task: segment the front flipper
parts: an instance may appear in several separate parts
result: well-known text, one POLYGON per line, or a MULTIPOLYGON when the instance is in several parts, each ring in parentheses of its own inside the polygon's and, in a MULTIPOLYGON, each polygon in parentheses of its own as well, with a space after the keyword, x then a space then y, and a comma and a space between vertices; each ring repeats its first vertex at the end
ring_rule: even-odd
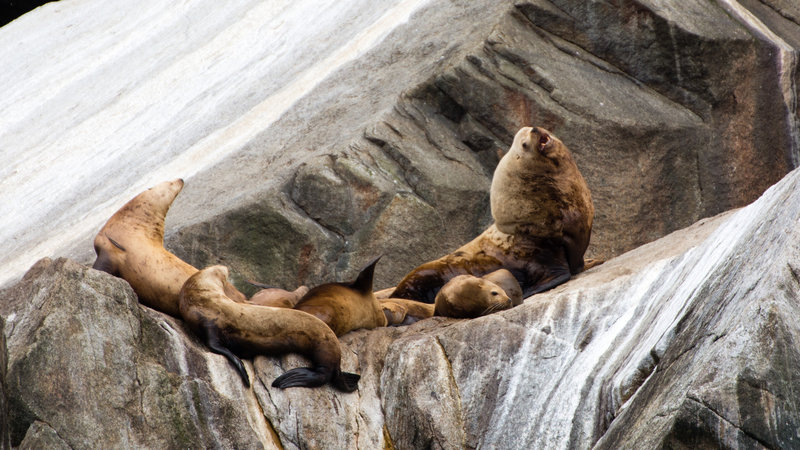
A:
POLYGON ((212 352, 223 355, 232 363, 239 373, 246 387, 250 388, 250 382, 249 377, 240 358, 235 355, 221 343, 219 336, 218 328, 212 323, 204 320, 203 325, 207 344, 212 351, 212 352))
POLYGON ((288 371, 274 380, 271 386, 283 389, 290 387, 317 387, 326 383, 330 377, 330 373, 320 372, 316 371, 310 368, 296 368, 288 371))
POLYGON ((527 287, 523 292, 523 298, 527 298, 533 295, 546 291, 566 282, 572 277, 568 269, 565 271, 554 275, 536 284, 527 287))

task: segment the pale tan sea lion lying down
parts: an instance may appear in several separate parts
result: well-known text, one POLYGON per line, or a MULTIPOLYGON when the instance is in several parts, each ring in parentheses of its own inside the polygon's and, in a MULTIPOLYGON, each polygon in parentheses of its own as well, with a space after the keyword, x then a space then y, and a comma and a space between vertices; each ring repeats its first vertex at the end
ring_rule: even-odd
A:
POLYGON ((328 382, 341 391, 350 392, 355 391, 360 375, 342 372, 340 367, 341 351, 337 337, 325 323, 308 313, 288 308, 279 308, 234 302, 225 294, 224 285, 228 276, 228 269, 223 266, 211 266, 191 276, 180 290, 180 314, 191 328, 209 347, 213 352, 226 356, 240 374, 245 384, 249 387, 251 381, 239 357, 249 358, 258 355, 278 355, 286 353, 298 353, 311 359, 314 367, 292 369, 279 377, 271 384, 275 387, 282 388, 298 386, 313 387, 320 386, 328 382))
POLYGON ((480 278, 468 275, 464 275, 453 278, 438 292, 434 305, 405 299, 391 298, 380 299, 380 302, 389 325, 407 325, 434 315, 459 318, 473 318, 522 304, 522 294, 520 286, 511 273, 504 269, 490 273, 480 278))

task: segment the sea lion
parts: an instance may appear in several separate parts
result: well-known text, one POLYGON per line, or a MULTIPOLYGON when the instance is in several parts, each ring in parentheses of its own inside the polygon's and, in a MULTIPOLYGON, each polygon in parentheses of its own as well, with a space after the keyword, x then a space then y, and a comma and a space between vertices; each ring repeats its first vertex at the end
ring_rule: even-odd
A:
POLYGON ((408 325, 433 316, 434 312, 434 305, 406 299, 395 298, 379 299, 379 302, 387 320, 387 325, 393 326, 408 325))
POLYGON ((293 291, 289 291, 274 287, 267 286, 250 281, 250 283, 263 288, 254 294, 248 301, 248 303, 263 306, 267 306, 289 308, 294 308, 298 302, 310 289, 306 286, 301 286, 293 291))
MULTIPOLYGON (((94 247, 97 257, 92 267, 106 272, 126 280, 137 294, 140 302, 147 306, 179 318, 178 295, 183 283, 198 270, 163 248, 165 217, 172 203, 185 184, 182 178, 161 183, 137 195, 114 214, 100 230, 94 240, 94 247)), ((227 281, 225 287, 227 295, 237 301, 244 301, 246 297, 227 281)))
POLYGON ((315 316, 324 322, 339 336, 356 329, 363 328, 369 329, 387 325, 386 317, 372 291, 374 270, 380 256, 365 266, 354 281, 349 283, 329 283, 318 286, 312 289, 296 304, 295 309, 306 312, 315 316))
POLYGON ((588 246, 592 225, 594 209, 589 189, 566 146, 548 131, 537 127, 527 127, 519 130, 508 153, 501 159, 494 173, 490 193, 491 211, 494 223, 476 238, 454 252, 415 268, 400 281, 391 296, 432 303, 441 287, 449 280, 459 275, 470 274, 478 277, 502 268, 509 270, 519 282, 525 297, 547 290, 567 281, 572 275, 580 272, 584 266, 583 254, 588 246))
POLYGON ((208 346, 212 351, 227 357, 240 374, 246 386, 250 386, 249 377, 240 358, 249 358, 259 354, 270 355, 289 353, 298 353, 310 358, 313 364, 313 368, 296 368, 288 371, 274 380, 272 387, 284 388, 297 386, 314 387, 330 382, 335 388, 345 392, 355 391, 360 375, 342 372, 340 368, 341 351, 338 339, 330 328, 316 317, 298 310, 246 304, 233 301, 225 294, 224 287, 228 277, 228 269, 224 266, 212 266, 196 273, 187 280, 180 291, 180 313, 189 326, 208 346))
POLYGON ((459 275, 448 281, 439 291, 435 299, 434 315, 439 316, 458 318, 473 318, 489 314, 501 310, 508 309, 513 306, 512 301, 501 287, 491 281, 469 275, 459 275))

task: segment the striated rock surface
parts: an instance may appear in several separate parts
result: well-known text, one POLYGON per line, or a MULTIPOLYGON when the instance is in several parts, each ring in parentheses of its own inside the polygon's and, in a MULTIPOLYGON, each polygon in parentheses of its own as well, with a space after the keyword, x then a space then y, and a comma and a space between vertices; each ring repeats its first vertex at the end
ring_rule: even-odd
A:
POLYGON ((535 0, 235 1, 222 8, 205 0, 181 2, 76 0, 46 5, 0 29, 0 82, 8 92, 0 101, 0 256, 0 447, 43 448, 149 447, 290 448, 798 448, 800 436, 800 329, 798 325, 800 174, 792 172, 752 205, 722 216, 715 214, 750 203, 799 164, 798 63, 800 8, 784 0, 535 0), (218 263, 228 265, 239 288, 247 278, 287 288, 349 278, 368 260, 383 253, 376 275, 376 289, 394 284, 409 269, 466 243, 489 224, 488 186, 499 155, 524 124, 548 127, 571 149, 593 193, 597 213, 589 256, 616 258, 512 310, 469 321, 433 318, 408 327, 357 331, 342 337, 344 370, 362 374, 358 392, 343 395, 328 388, 276 390, 268 386, 277 375, 306 362, 295 356, 246 361, 254 386, 247 391, 224 357, 210 353, 180 322, 139 305, 128 283, 84 266, 92 260, 91 238, 106 219, 139 191, 166 179, 186 177, 186 186, 167 218, 167 248, 199 268, 218 263))
POLYGON ((7 371, 4 378, 9 407, 7 440, 12 446, 70 448, 134 446, 158 447, 289 448, 796 448, 800 443, 800 373, 800 301, 800 171, 794 171, 751 206, 705 220, 591 269, 555 290, 529 298, 517 308, 471 320, 432 318, 407 327, 355 331, 342 337, 343 369, 362 374, 357 392, 344 395, 330 388, 278 390, 269 386, 275 376, 306 362, 296 355, 278 358, 260 356, 246 363, 254 388, 245 390, 237 373, 222 356, 208 352, 181 322, 140 305, 126 282, 65 259, 39 261, 14 287, 0 291, 0 314, 6 318, 7 371))
MULTIPOLYGON (((420 262, 438 257, 474 237, 490 220, 486 191, 499 152, 507 149, 521 124, 537 124, 553 131, 571 149, 592 190, 597 213, 589 256, 611 257, 711 215, 749 203, 797 164, 796 50, 741 6, 730 2, 592 2, 563 0, 459 5, 429 4, 355 65, 344 67, 248 146, 239 159, 213 167, 197 176, 215 179, 215 185, 198 190, 188 183, 185 202, 175 204, 175 223, 200 221, 177 229, 166 239, 183 258, 210 263, 221 258, 242 276, 266 279, 290 287, 317 277, 339 278, 379 253, 388 255, 377 270, 377 287, 388 287, 420 262), (268 185, 248 184, 244 212, 199 215, 191 206, 197 197, 239 189, 242 175, 255 179, 269 173, 268 185), (310 236, 291 245, 275 245, 272 231, 257 236, 248 225, 265 202, 270 204, 266 217, 282 214, 286 234, 310 236), (431 23, 443 20, 461 31, 443 37, 431 23), (205 235, 225 241, 227 245, 212 247, 205 235), (420 58, 429 51, 439 59, 420 58)), ((800 25, 785 32, 798 35, 800 25)))
POLYGON ((81 1, 48 4, 0 29, 0 56, 9 68, 1 77, 11 94, 0 101, 0 139, 4 141, 1 201, 12 209, 0 219, 0 280, 14 280, 39 257, 61 255, 89 263, 91 237, 112 212, 141 190, 166 179, 185 177, 188 183, 168 218, 167 246, 198 268, 219 262, 230 267, 238 287, 247 290, 241 279, 254 279, 288 288, 343 278, 379 253, 387 255, 377 270, 377 287, 389 287, 410 269, 471 239, 490 222, 487 189, 498 156, 522 125, 539 125, 550 129, 570 147, 593 192, 597 212, 590 256, 609 258, 706 217, 749 203, 798 164, 797 50, 800 44, 797 7, 778 0, 635 0, 616 2, 574 0, 488 1, 405 0, 326 2, 234 2, 221 9, 200 0, 176 4, 152 1, 141 3, 81 1))

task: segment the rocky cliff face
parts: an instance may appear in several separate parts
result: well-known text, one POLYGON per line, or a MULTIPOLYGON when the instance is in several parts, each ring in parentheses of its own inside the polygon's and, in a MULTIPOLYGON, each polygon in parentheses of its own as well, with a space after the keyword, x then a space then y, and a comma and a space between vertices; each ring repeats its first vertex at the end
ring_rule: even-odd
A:
POLYGON ((353 0, 322 5, 307 1, 268 6, 246 1, 231 3, 224 13, 202 16, 210 8, 198 0, 173 9, 162 2, 146 2, 129 12, 130 2, 50 4, 0 29, 0 51, 9 68, 7 84, 14 95, 2 100, 0 135, 6 145, 2 203, 15 206, 0 222, 1 280, 12 280, 42 256, 65 255, 86 263, 92 259, 91 237, 112 212, 137 193, 165 179, 184 177, 188 183, 168 218, 168 247, 198 267, 220 262, 230 266, 237 284, 245 277, 287 287, 343 277, 379 253, 387 255, 377 272, 377 287, 388 287, 409 269, 470 239, 489 222, 487 187, 498 156, 522 125, 547 127, 571 148, 594 194, 597 213, 590 255, 609 258, 714 214, 749 203, 798 163, 797 52, 800 42, 797 7, 775 1, 516 1, 456 2, 433 0, 370 2, 353 0), (119 16, 139 17, 145 11, 152 34, 143 33, 119 16), (36 16, 58 30, 42 35, 36 16), (51 190, 55 178, 65 186, 51 190), (87 14, 98 23, 79 20, 87 14))
POLYGON ((355 331, 342 337, 343 369, 362 374, 357 393, 343 394, 330 388, 278 390, 269 386, 273 379, 290 368, 305 364, 300 357, 258 357, 245 363, 254 385, 248 390, 224 357, 208 352, 180 321, 141 306, 126 282, 65 259, 39 261, 17 285, 1 292, 8 360, 5 380, 9 409, 2 425, 12 446, 72 448, 135 446, 159 447, 290 448, 796 448, 799 444, 800 345, 798 268, 800 264, 800 172, 794 171, 755 203, 743 209, 708 219, 598 266, 553 291, 531 297, 514 309, 473 320, 432 318, 407 327, 355 331))
MULTIPOLYGON (((713 214, 747 204, 796 165, 798 157, 796 49, 800 26, 780 15, 781 33, 768 31, 774 13, 762 20, 738 4, 698 2, 624 2, 616 7, 605 2, 561 1, 496 5, 484 12, 474 3, 451 10, 437 3, 389 36, 385 44, 317 89, 313 99, 299 104, 264 135, 251 142, 240 158, 203 173, 219 183, 202 189, 187 185, 186 201, 175 206, 176 222, 198 222, 177 228, 168 239, 178 254, 201 265, 224 260, 235 273, 292 286, 319 277, 339 277, 381 252, 388 256, 376 273, 379 287, 392 285, 400 274, 469 240, 488 224, 487 189, 498 151, 507 149, 520 124, 536 124, 551 130, 570 147, 593 192, 597 212, 590 256, 611 257, 713 214), (199 195, 216 196, 215 192, 237 192, 242 177, 252 180, 268 178, 270 196, 256 193, 234 210, 201 217, 189 209, 199 195), (452 21, 457 32, 442 37, 433 21, 452 21), (283 235, 306 237, 285 244, 283 235), (414 58, 428 51, 437 58, 414 58), (268 162, 265 155, 284 154, 268 162)), ((246 189, 259 189, 255 180, 246 189)))
POLYGON ((110 17, 93 1, 72 2, 76 11, 97 18, 87 23, 64 5, 45 7, 0 30, 0 52, 13 70, 1 75, 14 94, 0 101, 3 169, 2 203, 14 207, 2 219, 2 279, 11 280, 43 254, 73 258, 40 260, 20 281, 0 291, 0 414, 0 444, 29 448, 150 447, 415 448, 419 447, 616 448, 791 448, 800 446, 798 293, 800 176, 794 171, 755 203, 734 213, 697 221, 751 202, 798 164, 797 88, 800 9, 782 0, 600 1, 557 0, 462 2, 434 1, 349 2, 324 14, 304 2, 270 9, 258 2, 234 2, 224 14, 202 19, 203 1, 162 12, 161 2, 144 2, 153 36, 123 19, 126 1, 110 17), (472 321, 430 319, 408 327, 353 332, 343 337, 343 369, 362 374, 358 392, 344 395, 328 388, 275 390, 268 384, 288 368, 304 364, 299 357, 259 357, 245 363, 255 386, 247 391, 225 359, 206 350, 180 322, 141 306, 125 282, 80 265, 91 260, 91 237, 109 215, 148 183, 187 175, 187 184, 167 219, 167 247, 199 268, 216 262, 230 266, 237 284, 246 277, 289 288, 345 278, 380 252, 376 288, 392 285, 410 268, 472 239, 489 222, 488 189, 493 166, 519 127, 532 124, 548 128, 570 147, 592 190, 597 213, 589 255, 614 259, 550 293, 534 296, 515 309, 472 321), (273 19, 319 33, 310 37, 307 58, 289 39, 268 35, 284 53, 259 47, 273 19), (31 34, 36 13, 58 26, 57 40, 31 34), (112 28, 115 46, 90 32, 112 28), (176 23, 187 24, 180 39, 172 35, 176 23), (64 177, 66 189, 53 189, 52 180, 64 177), (313 17, 319 27, 300 26, 313 17))

